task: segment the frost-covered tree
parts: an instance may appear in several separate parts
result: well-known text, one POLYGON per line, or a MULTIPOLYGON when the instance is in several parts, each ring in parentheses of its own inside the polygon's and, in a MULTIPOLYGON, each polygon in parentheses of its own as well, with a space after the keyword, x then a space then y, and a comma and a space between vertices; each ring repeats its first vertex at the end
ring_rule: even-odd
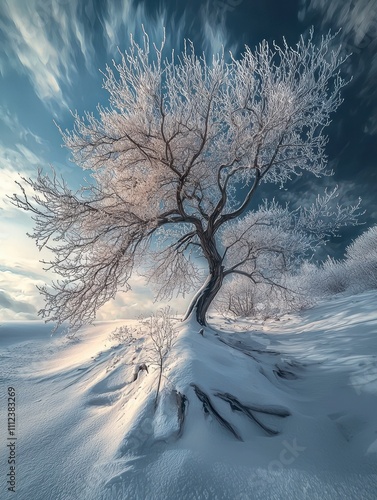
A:
POLYGON ((342 265, 349 289, 355 293, 377 288, 377 226, 373 226, 358 237, 347 247, 344 261, 342 265))
POLYGON ((199 288, 189 309, 200 324, 205 324, 207 311, 227 276, 241 275, 253 280, 273 280, 274 269, 280 269, 297 254, 307 250, 345 225, 356 221, 358 206, 329 208, 336 193, 326 193, 311 207, 293 212, 274 201, 252 211, 253 196, 266 182, 281 185, 306 171, 318 177, 327 174, 324 130, 341 101, 340 92, 345 83, 340 74, 340 48, 331 51, 333 36, 325 36, 315 45, 312 31, 307 38, 301 37, 296 46, 262 43, 252 51, 248 46, 239 58, 217 54, 209 61, 195 54, 193 43, 185 42, 183 53, 164 56, 164 45, 151 47, 146 33, 140 45, 131 38, 130 46, 114 69, 107 67, 103 84, 109 93, 109 107, 98 106, 96 114, 74 115, 74 129, 61 132, 75 164, 91 172, 91 181, 74 193, 64 180, 39 172, 36 180, 24 179, 35 195, 14 195, 13 202, 19 207, 32 212, 36 223, 33 237, 40 248, 48 246, 55 256, 48 266, 61 278, 50 288, 41 288, 47 304, 40 314, 59 324, 68 320, 74 329, 94 319, 97 310, 120 289, 128 290, 132 273, 149 263, 148 276, 159 286, 159 295, 168 297, 175 291, 183 294, 199 288), (207 277, 202 276, 200 258, 204 259, 207 277))
POLYGON ((333 262, 331 267, 329 264, 327 268, 324 264, 322 271, 328 282, 333 285, 332 292, 335 288, 335 283, 342 283, 343 287, 335 290, 337 292, 347 291, 355 293, 377 288, 377 226, 373 226, 358 237, 348 246, 343 260, 333 262))
POLYGON ((171 309, 169 306, 158 310, 158 311, 145 320, 141 320, 142 325, 146 330, 151 342, 148 359, 150 363, 158 368, 158 380, 156 394, 154 402, 155 409, 157 406, 158 398, 160 391, 161 383, 165 360, 174 343, 176 337, 176 333, 174 329, 173 317, 171 309))
POLYGON ((366 231, 358 237, 347 247, 346 252, 346 260, 362 261, 369 260, 377 264, 377 226, 372 226, 366 231))

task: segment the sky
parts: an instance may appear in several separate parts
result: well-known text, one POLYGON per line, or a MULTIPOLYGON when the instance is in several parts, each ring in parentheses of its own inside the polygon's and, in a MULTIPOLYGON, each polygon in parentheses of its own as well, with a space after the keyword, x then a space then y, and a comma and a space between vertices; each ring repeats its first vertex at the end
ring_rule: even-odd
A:
MULTIPOLYGON (((377 2, 373 0, 226 0, 189 1, 73 0, 2 0, 0 4, 0 321, 37 319, 37 311, 44 305, 36 287, 53 278, 38 260, 48 257, 39 253, 34 241, 26 236, 33 226, 30 216, 11 206, 5 197, 17 191, 15 181, 20 175, 33 177, 38 168, 49 169, 51 165, 66 178, 72 188, 78 187, 84 180, 82 170, 69 161, 69 152, 62 147, 62 140, 56 124, 63 129, 71 129, 74 121, 69 111, 94 111, 98 102, 106 106, 107 96, 102 86, 102 69, 120 59, 119 52, 128 48, 129 32, 139 39, 142 24, 152 39, 159 41, 165 26, 168 47, 181 48, 184 37, 192 40, 198 52, 204 51, 208 56, 224 47, 236 54, 241 52, 245 44, 253 47, 264 39, 280 42, 284 36, 291 45, 314 25, 316 36, 340 30, 336 43, 341 43, 343 54, 351 54, 344 66, 344 72, 352 79, 343 92, 344 102, 335 115, 328 130, 329 140, 327 151, 329 162, 335 173, 334 177, 321 180, 306 177, 294 180, 280 196, 295 206, 315 197, 319 190, 338 184, 341 203, 354 203, 361 196, 365 213, 362 219, 363 226, 346 230, 341 237, 326 246, 326 254, 339 257, 353 238, 377 222, 377 2)), ((98 320, 136 317, 153 309, 153 295, 141 278, 135 277, 132 291, 118 296, 99 311, 98 320)), ((181 299, 173 303, 177 309, 185 307, 186 301, 181 299)))

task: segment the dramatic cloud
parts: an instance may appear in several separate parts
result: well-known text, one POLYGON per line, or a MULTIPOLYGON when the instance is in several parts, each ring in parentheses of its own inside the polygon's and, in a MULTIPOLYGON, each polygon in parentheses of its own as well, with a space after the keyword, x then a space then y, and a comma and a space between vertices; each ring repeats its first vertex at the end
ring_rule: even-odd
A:
POLYGON ((166 48, 177 47, 190 32, 195 35, 197 41, 202 42, 204 50, 209 53, 215 52, 228 43, 225 26, 223 11, 210 12, 209 4, 198 5, 199 14, 195 23, 189 20, 188 12, 184 8, 180 14, 169 12, 165 7, 152 11, 147 9, 144 3, 135 4, 132 0, 116 2, 109 0, 100 4, 90 0, 84 3, 79 0, 31 0, 27 2, 23 0, 4 0, 0 14, 0 37, 2 44, 0 51, 0 72, 4 74, 8 65, 27 76, 40 100, 56 115, 56 110, 71 108, 74 100, 72 93, 73 86, 83 63, 90 72, 96 72, 98 67, 105 66, 99 59, 93 43, 100 44, 102 34, 108 54, 111 58, 115 57, 118 45, 123 51, 131 33, 140 38, 144 26, 152 41, 158 42, 162 39, 164 26, 167 30, 166 48))
POLYGON ((375 0, 334 0, 330 2, 327 0, 301 0, 301 7, 298 18, 303 19, 307 13, 313 10, 322 12, 323 25, 329 23, 333 24, 338 28, 342 28, 345 34, 350 34, 356 46, 362 42, 366 36, 377 38, 377 5, 375 0))
POLYGON ((326 0, 301 0, 301 6, 298 19, 303 20, 312 14, 320 14, 323 29, 341 29, 340 38, 344 54, 352 54, 347 63, 348 69, 354 80, 358 81, 359 88, 358 93, 361 100, 367 106, 371 106, 369 115, 366 120, 365 132, 372 135, 377 133, 376 115, 377 111, 376 103, 377 99, 377 2, 373 0, 335 0, 330 2, 326 0))
POLYGON ((71 84, 71 77, 77 70, 76 56, 79 51, 88 67, 92 66, 91 61, 94 50, 89 33, 84 27, 79 0, 53 0, 49 2, 42 0, 31 0, 27 2, 20 0, 4 0, 2 7, 2 15, 0 19, 0 32, 4 40, 2 49, 3 53, 0 65, 3 69, 5 64, 4 59, 18 71, 22 72, 28 76, 38 97, 47 105, 54 104, 61 108, 68 107, 68 103, 63 87, 71 84))
POLYGON ((34 320, 38 319, 37 311, 42 307, 43 303, 36 289, 36 285, 42 285, 44 282, 33 275, 28 276, 24 271, 17 272, 17 268, 7 269, 0 269, 0 321, 17 319, 18 320, 34 320))
POLYGON ((36 309, 33 305, 23 301, 14 299, 10 294, 5 291, 0 289, 0 314, 2 309, 6 309, 14 312, 15 313, 31 313, 35 316, 36 309))
POLYGON ((197 5, 198 14, 194 22, 186 8, 180 14, 169 11, 165 8, 160 8, 154 13, 149 12, 144 3, 134 4, 133 0, 128 0, 118 3, 109 0, 102 20, 108 53, 113 56, 118 45, 123 50, 124 43, 128 41, 129 33, 134 34, 137 41, 142 37, 142 25, 152 41, 159 43, 163 36, 163 28, 166 28, 166 40, 165 47, 169 50, 176 49, 181 45, 184 38, 190 38, 197 45, 201 44, 199 51, 204 50, 209 56, 221 50, 223 46, 228 48, 229 42, 227 31, 225 25, 225 12, 212 2, 202 3, 197 5))

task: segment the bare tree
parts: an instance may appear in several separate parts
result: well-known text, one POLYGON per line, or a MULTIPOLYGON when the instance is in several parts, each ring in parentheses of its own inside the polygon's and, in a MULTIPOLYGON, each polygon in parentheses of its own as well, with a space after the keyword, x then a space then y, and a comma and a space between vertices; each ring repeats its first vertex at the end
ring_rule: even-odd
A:
POLYGON ((157 366, 159 371, 156 396, 154 403, 155 409, 157 405, 160 389, 164 363, 176 337, 176 333, 174 329, 172 313, 169 306, 164 308, 160 309, 146 320, 141 321, 142 325, 146 328, 148 336, 151 340, 151 345, 149 348, 149 354, 148 361, 153 365, 157 366))
MULTIPOLYGON (((283 184, 305 171, 318 177, 327 174, 325 148, 327 140, 323 130, 330 124, 330 116, 341 103, 340 91, 346 83, 340 75, 340 47, 331 51, 332 35, 324 36, 316 47, 312 31, 308 38, 301 37, 296 46, 290 48, 284 40, 282 47, 264 41, 253 51, 247 46, 240 58, 217 53, 209 63, 204 56, 196 56, 192 42, 187 42, 181 55, 163 56, 164 44, 151 50, 147 33, 140 46, 132 39, 119 64, 114 63, 115 71, 107 67, 103 82, 110 95, 108 109, 98 105, 96 114, 74 115, 74 130, 62 132, 66 147, 71 151, 74 163, 91 171, 92 181, 76 192, 70 190, 64 180, 39 172, 36 180, 23 179, 35 194, 30 198, 22 185, 23 195, 14 195, 13 204, 33 213, 36 225, 32 236, 40 248, 47 246, 56 257, 46 265, 62 278, 53 284, 52 289, 42 288, 47 304, 40 314, 59 324, 68 320, 73 330, 94 319, 97 310, 120 289, 128 289, 130 275, 150 261, 149 278, 157 284, 159 296, 171 296, 174 291, 184 294, 200 288, 188 310, 202 326, 206 324, 206 313, 227 275, 241 274, 252 279, 265 279, 258 270, 251 240, 259 225, 269 226, 272 242, 276 228, 271 216, 266 223, 266 213, 283 213, 288 226, 305 245, 300 252, 332 234, 345 224, 356 223, 358 206, 329 208, 336 193, 325 194, 311 207, 294 213, 276 203, 251 212, 253 196, 263 183, 283 184), (197 256, 204 259, 208 272, 207 278, 202 276, 197 256)), ((276 265, 282 266, 287 255, 295 252, 286 238, 288 249, 272 246, 270 255, 275 254, 276 265)))

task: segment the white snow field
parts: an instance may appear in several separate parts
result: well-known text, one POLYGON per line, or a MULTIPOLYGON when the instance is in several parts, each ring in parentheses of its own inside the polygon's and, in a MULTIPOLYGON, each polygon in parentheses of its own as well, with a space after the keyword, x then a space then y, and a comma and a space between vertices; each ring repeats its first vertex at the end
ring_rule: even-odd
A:
MULTIPOLYGON (((72 340, 58 334, 50 336, 51 326, 33 322, 1 324, 0 328, 1 434, 0 499, 35 500, 108 500, 271 499, 372 500, 377 498, 377 291, 349 297, 339 297, 298 315, 286 316, 279 321, 253 322, 249 320, 234 321, 212 316, 213 329, 205 328, 203 337, 194 322, 177 323, 178 337, 166 363, 162 391, 156 413, 153 408, 158 372, 151 366, 133 381, 136 367, 145 360, 145 339, 137 335, 124 346, 109 340, 109 333, 126 322, 108 322, 85 328, 72 340), (7 406, 8 387, 14 387, 16 394, 16 494, 7 490, 7 406)), ((133 327, 137 322, 128 320, 127 325, 133 327)))

